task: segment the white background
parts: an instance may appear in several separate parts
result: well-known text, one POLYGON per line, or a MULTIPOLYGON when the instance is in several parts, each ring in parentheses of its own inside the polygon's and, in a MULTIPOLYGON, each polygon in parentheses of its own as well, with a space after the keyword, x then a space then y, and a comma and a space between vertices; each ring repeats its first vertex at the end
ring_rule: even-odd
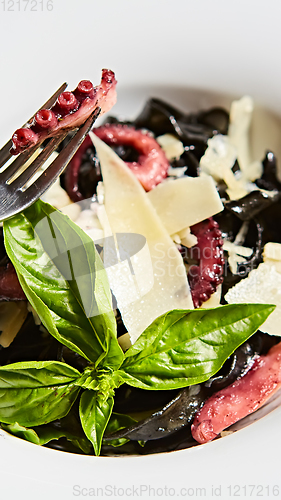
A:
POLYGON ((76 0, 53 0, 53 11, 47 11, 45 0, 43 13, 38 1, 36 12, 30 12, 31 0, 25 12, 26 1, 20 0, 21 12, 17 12, 18 0, 14 2, 14 11, 7 11, 9 0, 0 1, 0 15, 1 127, 1 136, 8 136, 14 128, 26 120, 63 81, 67 80, 72 90, 79 80, 88 78, 98 83, 101 67, 111 67, 116 73, 120 87, 146 83, 185 85, 222 91, 227 90, 237 94, 250 93, 253 97, 281 110, 281 104, 277 99, 280 92, 281 71, 280 58, 281 41, 280 30, 281 4, 276 0, 130 0, 76 0))
MULTIPOLYGON (((121 99, 116 110, 130 114, 131 93, 133 88, 145 86, 147 93, 150 88, 169 86, 181 88, 187 86, 219 92, 229 92, 237 95, 250 94, 258 101, 281 113, 281 66, 280 62, 281 36, 280 26, 281 4, 276 0, 141 0, 67 0, 53 0, 53 11, 46 11, 46 0, 41 11, 41 3, 0 1, 0 125, 0 141, 4 141, 66 80, 71 91, 80 79, 91 79, 95 85, 99 82, 101 68, 108 67, 116 72, 121 99), (34 12, 30 11, 32 5, 37 5, 34 12)), ((226 487, 230 485, 276 485, 280 479, 281 411, 277 410, 252 426, 224 439, 196 449, 167 455, 125 459, 110 459, 74 456, 39 448, 19 440, 2 435, 0 442, 0 483, 1 499, 74 499, 73 486, 78 484, 87 494, 88 488, 111 484, 124 488, 141 484, 159 487, 166 485, 170 488, 188 487, 193 488, 206 487, 207 498, 215 498, 211 488, 222 485, 222 498, 228 499, 226 487)), ((256 498, 257 489, 251 497, 240 490, 240 498, 256 498)), ((270 494, 264 489, 263 498, 277 498, 270 494)), ((191 491, 185 498, 199 498, 191 491)), ((151 495, 143 494, 141 498, 158 498, 151 495)), ((81 493, 77 498, 88 498, 81 493)))

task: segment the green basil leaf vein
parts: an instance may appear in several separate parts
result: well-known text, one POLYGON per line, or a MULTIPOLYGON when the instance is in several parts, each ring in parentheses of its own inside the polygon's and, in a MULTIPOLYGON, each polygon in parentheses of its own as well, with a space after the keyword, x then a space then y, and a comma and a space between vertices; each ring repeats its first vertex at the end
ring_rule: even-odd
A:
POLYGON ((98 392, 90 390, 85 390, 80 399, 80 405, 79 409, 80 417, 83 429, 88 439, 92 442, 95 453, 98 457, 101 448, 103 436, 111 415, 113 409, 114 401, 113 395, 109 395, 108 397, 101 397, 98 392))
POLYGON ((46 361, 44 362, 26 362, 16 363, 0 367, 0 422, 11 424, 18 422, 20 425, 29 427, 44 424, 54 420, 66 416, 79 393, 80 389, 76 382, 81 378, 81 373, 77 370, 64 363, 52 361, 46 361))
POLYGON ((163 315, 154 321, 143 333, 136 342, 125 354, 125 360, 119 371, 124 381, 130 385, 141 388, 155 390, 175 389, 203 382, 215 374, 234 350, 251 336, 274 310, 275 306, 260 304, 225 305, 214 309, 174 310, 163 315))
POLYGON ((107 354, 117 366, 121 364, 123 357, 116 338, 116 323, 111 304, 111 294, 106 274, 102 262, 90 237, 67 217, 49 205, 39 200, 22 213, 4 222, 4 233, 6 250, 16 270, 22 287, 28 299, 38 314, 42 322, 49 332, 62 343, 97 365, 107 354))

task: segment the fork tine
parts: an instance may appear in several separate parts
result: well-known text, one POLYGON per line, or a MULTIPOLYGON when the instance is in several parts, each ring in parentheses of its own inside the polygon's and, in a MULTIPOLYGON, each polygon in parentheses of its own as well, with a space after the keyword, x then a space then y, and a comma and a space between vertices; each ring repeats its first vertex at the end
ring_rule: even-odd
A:
MULTIPOLYGON (((62 84, 58 90, 41 106, 23 126, 27 123, 31 121, 35 114, 42 109, 51 107, 55 102, 59 95, 66 89, 67 85, 66 81, 64 84, 62 84)), ((5 164, 8 159, 12 156, 9 151, 12 146, 12 140, 10 139, 2 148, 0 151, 0 168, 5 164)))
POLYGON ((15 180, 11 182, 11 187, 16 190, 24 186, 31 178, 36 172, 39 168, 47 159, 65 138, 69 131, 65 130, 58 135, 53 137, 46 146, 30 165, 26 168, 22 174, 18 176, 15 180))
MULTIPOLYGON (((39 108, 37 112, 41 110, 42 109, 51 107, 55 102, 59 96, 66 88, 68 84, 65 81, 54 94, 43 104, 43 106, 39 108)), ((30 118, 29 122, 31 120, 36 113, 30 118)))
POLYGON ((4 165, 9 158, 11 158, 10 149, 12 146, 12 140, 10 139, 2 148, 0 151, 0 168, 4 165))
POLYGON ((94 112, 89 117, 86 122, 82 125, 73 138, 69 142, 66 147, 62 150, 58 156, 40 177, 29 187, 23 193, 31 200, 28 206, 30 205, 43 194, 54 181, 63 171, 66 167, 83 141, 85 137, 91 128, 101 112, 101 108, 96 108, 94 112))
POLYGON ((22 165, 24 165, 37 149, 38 148, 38 144, 35 145, 35 146, 17 156, 13 162, 0 174, 0 182, 5 182, 9 180, 19 169, 22 165))

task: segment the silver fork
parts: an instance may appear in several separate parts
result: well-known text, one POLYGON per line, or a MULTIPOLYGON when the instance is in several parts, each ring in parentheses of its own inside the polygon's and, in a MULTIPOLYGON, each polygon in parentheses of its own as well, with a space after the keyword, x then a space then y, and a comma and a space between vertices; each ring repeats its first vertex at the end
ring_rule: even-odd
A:
MULTIPOLYGON (((78 128, 75 134, 57 157, 33 183, 32 178, 40 169, 69 133, 69 130, 63 130, 50 139, 47 144, 33 161, 22 171, 24 165, 38 149, 42 145, 39 144, 17 156, 16 159, 5 168, 5 164, 10 160, 12 156, 9 151, 12 145, 11 139, 6 143, 0 151, 0 221, 7 219, 22 211, 38 199, 51 186, 66 167, 73 156, 81 144, 97 118, 101 111, 98 106, 88 118, 87 121, 78 128), (20 172, 18 176, 15 175, 20 172)), ((67 85, 65 82, 40 109, 49 108, 54 104, 57 98, 66 89, 67 85)))

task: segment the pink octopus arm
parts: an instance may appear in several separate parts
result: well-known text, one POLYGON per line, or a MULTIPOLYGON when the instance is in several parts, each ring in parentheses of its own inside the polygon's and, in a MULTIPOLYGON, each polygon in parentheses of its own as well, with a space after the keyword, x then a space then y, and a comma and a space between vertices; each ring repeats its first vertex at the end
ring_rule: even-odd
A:
POLYGON ((139 154, 138 162, 126 162, 126 163, 136 176, 146 191, 150 191, 152 189, 166 178, 169 166, 169 163, 164 152, 160 146, 150 133, 146 133, 133 127, 119 124, 114 125, 110 124, 107 124, 92 131, 103 141, 110 145, 119 145, 130 146, 136 149, 139 154))
POLYGON ((97 107, 101 107, 101 114, 107 112, 116 102, 116 81, 114 73, 108 69, 103 69, 101 82, 99 86, 94 87, 90 81, 86 80, 81 81, 73 92, 63 92, 58 98, 53 107, 49 110, 40 110, 35 116, 32 122, 23 128, 16 130, 12 137, 13 145, 11 149, 11 154, 16 155, 40 143, 47 138, 53 136, 62 129, 73 129, 78 127, 87 120, 90 115, 97 107))
MULTIPOLYGON (((127 166, 132 170, 146 191, 153 189, 158 184, 162 182, 167 175, 169 164, 164 152, 156 141, 151 135, 140 130, 136 130, 134 127, 121 124, 108 124, 92 130, 103 141, 112 146, 129 146, 135 149, 139 155, 138 162, 126 162, 127 166)), ((91 139, 87 136, 69 164, 65 174, 65 187, 70 197, 74 202, 82 200, 83 196, 79 189, 78 183, 79 177, 79 173, 85 151, 93 145, 91 139)))
POLYGON ((211 217, 209 219, 202 221, 191 227, 191 231, 197 238, 197 244, 189 249, 190 257, 198 261, 198 265, 194 265, 190 266, 188 276, 194 307, 200 307, 216 290, 219 285, 223 282, 224 260, 222 234, 219 228, 219 224, 211 217))
POLYGON ((260 408, 281 386, 281 342, 271 348, 267 354, 257 357, 252 367, 245 376, 235 382, 231 385, 211 396, 195 416, 191 429, 193 438, 200 443, 205 443, 214 439, 221 431, 260 408))

